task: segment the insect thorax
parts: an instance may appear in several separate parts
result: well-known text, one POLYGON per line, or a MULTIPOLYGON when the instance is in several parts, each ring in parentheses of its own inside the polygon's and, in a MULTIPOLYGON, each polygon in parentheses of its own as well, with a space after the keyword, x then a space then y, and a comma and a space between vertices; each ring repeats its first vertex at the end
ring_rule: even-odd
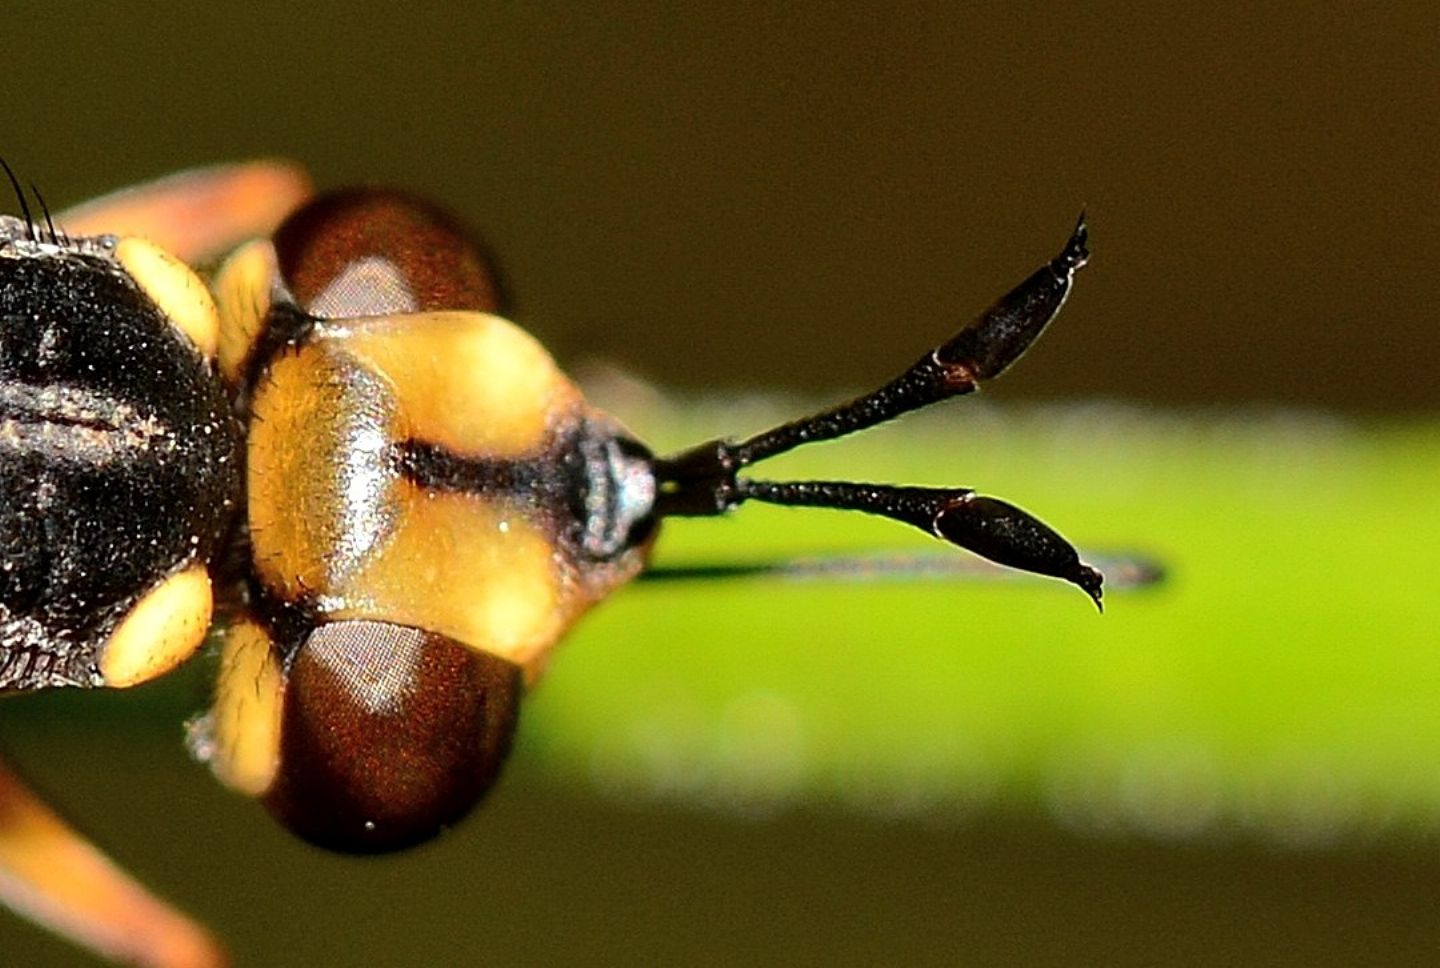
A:
POLYGON ((0 689, 100 684, 99 653, 122 619, 159 582, 212 555, 238 505, 240 436, 225 395, 201 354, 95 239, 71 245, 12 240, 0 244, 0 689))

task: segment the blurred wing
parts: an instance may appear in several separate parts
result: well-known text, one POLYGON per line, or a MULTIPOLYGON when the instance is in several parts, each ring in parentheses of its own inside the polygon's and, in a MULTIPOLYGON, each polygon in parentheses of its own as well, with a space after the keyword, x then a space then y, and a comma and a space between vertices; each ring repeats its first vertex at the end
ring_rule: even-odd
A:
POLYGON ((249 238, 268 235, 312 193, 311 183, 303 169, 286 161, 265 160, 190 170, 115 192, 60 212, 54 219, 58 227, 71 236, 130 235, 146 237, 189 264, 213 261, 249 238))

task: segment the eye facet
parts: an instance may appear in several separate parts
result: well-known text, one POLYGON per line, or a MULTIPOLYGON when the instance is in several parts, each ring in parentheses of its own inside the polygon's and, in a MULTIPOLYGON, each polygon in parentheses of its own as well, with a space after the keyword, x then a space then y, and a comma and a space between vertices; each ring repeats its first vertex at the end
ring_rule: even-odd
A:
POLYGON ((351 620, 322 624, 309 634, 291 664, 282 711, 278 773, 264 800, 271 811, 296 834, 322 847, 354 853, 376 853, 404 848, 434 836, 466 814, 493 783, 513 734, 523 680, 518 666, 436 634, 382 622, 351 620))

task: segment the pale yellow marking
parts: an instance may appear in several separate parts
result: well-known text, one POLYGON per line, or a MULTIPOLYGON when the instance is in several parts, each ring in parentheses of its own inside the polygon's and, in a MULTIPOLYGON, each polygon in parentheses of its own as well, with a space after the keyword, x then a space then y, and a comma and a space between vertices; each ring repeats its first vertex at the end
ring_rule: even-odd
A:
POLYGON ((571 417, 581 404, 581 396, 537 340, 507 320, 491 315, 469 312, 437 312, 353 320, 327 329, 327 336, 342 340, 346 351, 393 383, 398 406, 412 439, 442 446, 461 456, 501 459, 532 454, 542 445, 552 424, 571 417))
POLYGON ((397 510, 392 488, 399 478, 388 461, 387 448, 398 435, 389 384, 320 342, 278 358, 257 387, 248 439, 248 516, 255 565, 268 588, 290 602, 306 595, 324 595, 361 563, 389 530, 397 510))
POLYGON ((404 483, 403 514, 389 543, 337 591, 340 604, 330 613, 337 618, 365 618, 386 621, 436 632, 523 666, 529 665, 554 645, 582 606, 561 574, 559 560, 543 530, 502 504, 471 495, 425 492, 404 483))
POLYGON ((146 239, 128 236, 118 243, 115 254, 117 260, 180 331, 184 333, 206 358, 214 358, 218 347, 219 317, 214 301, 205 285, 189 267, 172 255, 146 239))
POLYGON ((150 591, 135 605, 112 634, 104 647, 99 666, 106 686, 123 688, 147 681, 168 672, 190 657, 203 641, 210 625, 213 603, 210 577, 203 566, 196 565, 172 576, 150 591))
POLYGON ((207 931, 154 896, 55 815, 0 764, 0 902, 108 960, 153 968, 219 968, 228 960, 207 931))
POLYGON ((212 771, 227 787, 249 796, 261 796, 273 783, 279 764, 284 681, 279 661, 266 630, 248 618, 230 627, 226 632, 211 719, 213 747, 209 759, 212 771))
POLYGON ((264 160, 189 170, 148 183, 119 191, 59 213, 54 221, 71 236, 118 235, 144 236, 188 263, 195 264, 213 261, 246 239, 269 236, 277 226, 312 194, 311 184, 303 169, 287 161, 264 160))
POLYGON ((224 378, 232 384, 238 384, 243 376, 244 365, 258 340, 271 305, 272 285, 278 272, 274 247, 268 239, 256 239, 242 246, 229 256, 212 279, 219 317, 218 350, 220 368, 224 378))

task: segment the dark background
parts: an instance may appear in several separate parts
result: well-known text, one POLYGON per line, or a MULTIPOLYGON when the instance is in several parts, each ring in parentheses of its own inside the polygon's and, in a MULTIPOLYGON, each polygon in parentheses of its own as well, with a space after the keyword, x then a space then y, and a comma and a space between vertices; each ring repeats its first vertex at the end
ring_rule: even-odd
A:
POLYGON ((489 237, 509 268, 523 319, 569 362, 601 355, 668 385, 857 387, 904 364, 1057 250, 1082 205, 1092 214, 1095 259, 1066 318, 997 394, 1030 398, 1117 397, 1180 404, 1267 400, 1361 411, 1434 410, 1440 390, 1424 363, 1440 357, 1433 268, 1440 225, 1440 94, 1434 48, 1440 17, 1430 5, 1155 6, 1104 5, 719 5, 682 12, 661 6, 309 4, 303 17, 256 5, 119 5, 66 9, 45 21, 9 14, 0 150, 58 205, 195 163, 279 154, 306 162, 324 186, 368 181, 406 185, 445 201, 489 237))
MULTIPOLYGON (((1182 408, 1274 403, 1368 414, 1434 412, 1440 339, 1435 310, 1440 114, 1433 5, 1134 8, 1130 5, 720 6, 700 13, 653 6, 308 4, 300 15, 279 5, 23 5, 7 11, 0 151, 57 206, 189 165, 278 153, 308 163, 323 186, 368 181, 405 185, 441 199, 482 230, 504 259, 525 321, 569 364, 600 357, 673 387, 858 387, 897 370, 1056 251, 1082 205, 1091 215, 1095 258, 1063 319, 995 394, 1010 399, 1117 397, 1182 408)), ((245 964, 818 963, 1420 963, 1440 946, 1435 845, 1409 841, 1304 850, 1246 839, 1174 844, 1075 836, 1019 812, 950 824, 888 823, 825 808, 750 821, 679 807, 628 807, 517 769, 478 821, 419 858, 356 865, 308 852, 186 762, 174 723, 204 700, 184 683, 142 723, 125 697, 98 697, 83 708, 52 697, 5 704, 6 742, 18 762, 123 860, 220 930, 245 964)), ((0 915, 0 963, 69 964, 72 951, 0 915)))

